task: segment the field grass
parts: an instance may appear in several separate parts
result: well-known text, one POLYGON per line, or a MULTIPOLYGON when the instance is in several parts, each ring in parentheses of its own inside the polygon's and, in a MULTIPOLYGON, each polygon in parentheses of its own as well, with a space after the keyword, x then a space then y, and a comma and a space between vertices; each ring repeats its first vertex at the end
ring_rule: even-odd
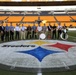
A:
MULTIPOLYGON (((30 73, 32 72, 28 73, 26 73, 22 72, 24 73, 18 72, 14 72, 10 71, 0 70, 0 75, 37 75, 37 73, 30 73)), ((71 71, 61 72, 47 72, 41 74, 43 75, 76 75, 76 69, 75 71, 71 71)))
MULTIPOLYGON (((37 73, 33 73, 29 72, 31 73, 27 72, 22 72, 12 71, 1 69, 0 70, 0 75, 37 75, 37 73)), ((70 71, 60 72, 46 72, 41 75, 76 75, 76 70, 72 70, 74 71, 70 71)), ((69 39, 68 37, 67 41, 71 41, 76 42, 76 31, 68 31, 69 39)))
POLYGON ((68 31, 68 35, 69 35, 68 41, 71 41, 76 42, 76 31, 68 31))

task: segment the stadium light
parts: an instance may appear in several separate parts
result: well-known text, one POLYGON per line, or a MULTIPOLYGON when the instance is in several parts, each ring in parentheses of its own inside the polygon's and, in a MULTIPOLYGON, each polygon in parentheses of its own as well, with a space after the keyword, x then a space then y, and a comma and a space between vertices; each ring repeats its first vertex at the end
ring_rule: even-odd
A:
POLYGON ((63 0, 53 0, 56 1, 65 1, 63 0))
POLYGON ((29 1, 31 0, 26 0, 29 1))
POLYGON ((10 1, 20 2, 23 0, 12 0, 10 1))

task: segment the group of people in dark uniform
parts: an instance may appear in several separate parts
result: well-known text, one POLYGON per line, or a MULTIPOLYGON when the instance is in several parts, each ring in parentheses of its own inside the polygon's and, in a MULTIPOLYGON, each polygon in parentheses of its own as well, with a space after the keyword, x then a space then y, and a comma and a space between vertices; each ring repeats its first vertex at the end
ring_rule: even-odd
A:
POLYGON ((12 24, 11 22, 9 27, 8 25, 7 22, 5 27, 2 22, 0 25, 0 35, 1 41, 7 41, 16 40, 20 40, 18 39, 24 40, 29 38, 30 39, 38 39, 40 34, 43 33, 46 35, 46 39, 59 39, 60 38, 60 34, 64 31, 62 30, 67 28, 65 24, 63 25, 65 26, 61 26, 60 22, 58 26, 54 25, 56 24, 51 25, 50 22, 48 26, 47 27, 45 23, 44 26, 41 26, 40 23, 37 27, 35 24, 31 27, 29 24, 26 28, 26 25, 25 27, 23 23, 21 26, 17 23, 15 28, 12 24))
MULTIPOLYGON (((66 34, 64 32, 64 28, 67 32, 67 27, 64 23, 64 26, 63 26, 59 23, 57 27, 55 24, 53 26, 49 25, 48 28, 49 34, 51 30, 51 38, 54 39, 60 39, 61 32, 62 33, 66 34)), ((65 39, 65 34, 64 37, 65 39)))

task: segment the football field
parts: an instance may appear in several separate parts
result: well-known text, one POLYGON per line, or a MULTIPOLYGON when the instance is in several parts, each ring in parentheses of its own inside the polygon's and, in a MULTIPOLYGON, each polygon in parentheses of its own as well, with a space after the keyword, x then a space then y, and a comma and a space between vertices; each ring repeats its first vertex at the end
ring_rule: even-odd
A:
MULTIPOLYGON (((25 72, 25 71, 9 70, 9 69, 4 69, 4 68, 2 68, 2 66, 0 65, 0 75, 37 75, 37 72, 25 72)), ((76 75, 76 69, 73 70, 67 70, 67 71, 56 71, 56 72, 49 72, 47 71, 47 72, 42 72, 42 75, 76 75)), ((76 43, 76 31, 69 31, 67 33, 69 37, 68 37, 68 39, 66 40, 66 42, 70 42, 71 43, 72 42, 76 43)), ((61 39, 59 41, 63 41, 61 39)), ((42 45, 37 43, 39 45, 42 45)), ((9 58, 7 59, 7 62, 9 58)), ((33 42, 36 43, 36 42, 33 42)), ((42 42, 43 45, 43 42, 42 42)), ((30 59, 30 60, 32 60, 30 59)), ((49 42, 49 41, 48 41, 49 42)), ((64 41, 65 42, 65 41, 64 41)), ((2 43, 2 42, 1 42, 2 43)), ((8 43, 8 42, 7 42, 8 43)), ((9 56, 10 57, 10 56, 9 56)), ((47 59, 46 59, 47 60, 47 59)), ((29 60, 28 60, 29 61, 29 60)), ((73 62, 73 61, 72 61, 73 62)), ((50 63, 50 62, 49 63, 50 63)), ((47 70, 47 69, 46 69, 47 70)))

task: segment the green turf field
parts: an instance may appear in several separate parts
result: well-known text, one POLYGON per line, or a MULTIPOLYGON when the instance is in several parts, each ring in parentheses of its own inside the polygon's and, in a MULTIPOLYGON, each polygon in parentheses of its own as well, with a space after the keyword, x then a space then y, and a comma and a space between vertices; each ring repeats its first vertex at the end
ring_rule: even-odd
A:
MULTIPOLYGON (((0 69, 0 75, 37 75, 37 73, 27 72, 28 73, 24 72, 20 72, 14 71, 9 71, 0 69)), ((41 74, 43 75, 76 75, 76 70, 72 71, 68 71, 62 72, 45 72, 41 74)))
MULTIPOLYGON (((8 71, 2 70, 0 70, 0 75, 37 75, 37 73, 27 73, 15 72, 8 71)), ((76 71, 68 71, 64 72, 46 72, 41 75, 76 75, 76 71)))
MULTIPOLYGON (((29 73, 23 72, 12 71, 1 69, 0 67, 0 75, 37 75, 37 73, 31 73, 27 72, 29 73)), ((74 70, 72 71, 60 72, 47 72, 41 74, 43 75, 76 75, 76 70, 74 70)), ((76 42, 76 31, 68 31, 69 39, 68 37, 67 41, 71 41, 76 42)))
POLYGON ((71 41, 76 42, 76 31, 68 31, 68 35, 69 35, 68 41, 71 41))

